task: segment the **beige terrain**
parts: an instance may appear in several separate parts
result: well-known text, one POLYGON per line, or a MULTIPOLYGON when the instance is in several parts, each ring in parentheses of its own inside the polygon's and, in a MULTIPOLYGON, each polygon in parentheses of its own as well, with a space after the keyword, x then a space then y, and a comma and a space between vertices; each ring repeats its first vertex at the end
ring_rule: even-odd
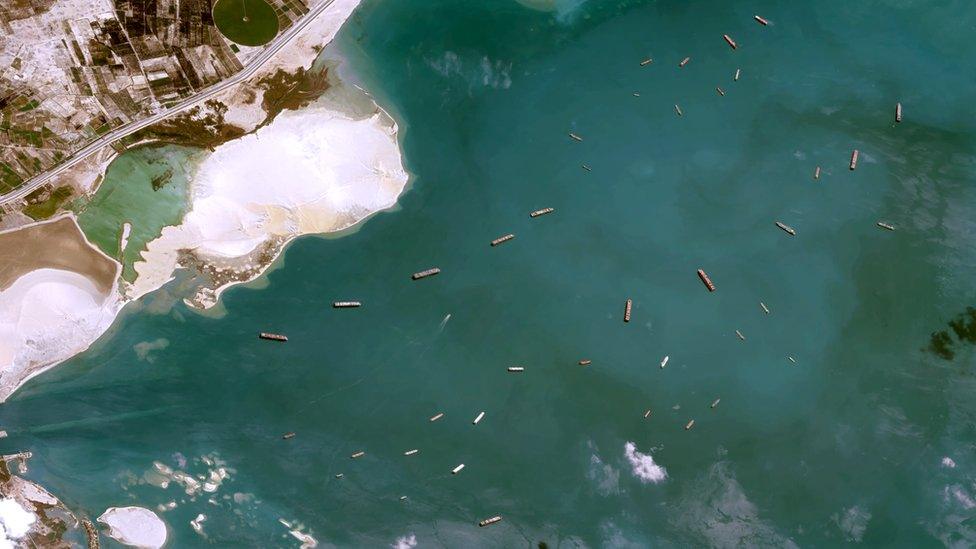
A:
POLYGON ((35 224, 18 230, 0 233, 0 292, 4 291, 23 275, 42 268, 56 269, 75 272, 91 280, 100 292, 107 295, 113 287, 119 265, 88 243, 72 216, 64 216, 47 222, 35 224))
POLYGON ((88 242, 73 216, 68 215, 0 234, 0 403, 25 381, 58 363, 86 349, 108 329, 123 304, 116 284, 122 267, 88 242))

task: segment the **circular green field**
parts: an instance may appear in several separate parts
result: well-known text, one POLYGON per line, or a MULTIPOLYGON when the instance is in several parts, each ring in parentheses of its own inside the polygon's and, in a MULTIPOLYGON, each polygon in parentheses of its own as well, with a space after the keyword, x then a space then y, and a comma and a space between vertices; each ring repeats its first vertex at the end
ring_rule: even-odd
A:
POLYGON ((266 0, 217 0, 213 7, 213 17, 215 25, 222 34, 233 42, 246 46, 259 46, 267 43, 274 39, 278 32, 278 18, 272 6, 266 0))

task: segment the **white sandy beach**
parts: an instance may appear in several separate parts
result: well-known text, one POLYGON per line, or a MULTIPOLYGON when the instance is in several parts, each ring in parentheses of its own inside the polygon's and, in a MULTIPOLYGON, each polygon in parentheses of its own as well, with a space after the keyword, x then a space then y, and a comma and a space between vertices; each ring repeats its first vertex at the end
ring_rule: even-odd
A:
MULTIPOLYGON (((0 292, 0 403, 31 378, 86 349, 109 328, 123 305, 163 286, 181 265, 206 269, 215 281, 212 287, 203 287, 186 302, 204 308, 215 304, 223 288, 257 278, 270 265, 288 241, 302 235, 340 231, 381 210, 392 207, 408 181, 398 146, 396 123, 363 92, 349 101, 323 100, 299 111, 287 111, 256 132, 220 146, 204 161, 190 183, 192 200, 187 214, 178 226, 166 227, 158 238, 150 242, 136 266, 137 278, 133 284, 107 290, 68 266, 27 271, 0 292)), ((337 0, 284 49, 254 78, 281 70, 292 71, 312 64, 320 48, 329 43, 361 0, 337 0)), ((251 79, 227 95, 260 90, 251 79)), ((262 119, 254 113, 238 113, 252 124, 262 119)), ((125 249, 131 228, 126 226, 120 244, 125 249)), ((101 174, 111 153, 97 159, 101 174)), ((260 96, 248 108, 262 109, 260 96)))
MULTIPOLYGON (((284 242, 302 235, 339 231, 352 225, 373 213, 393 206, 408 181, 396 140, 396 123, 379 109, 370 117, 357 119, 327 106, 316 105, 298 112, 286 112, 255 133, 220 146, 201 166, 191 182, 191 209, 179 226, 165 228, 160 237, 149 243, 141 261, 136 263, 137 279, 128 292, 129 298, 137 298, 169 281, 178 266, 180 250, 191 250, 196 258, 204 262, 215 261, 229 269, 247 269, 257 276, 268 265, 255 265, 250 255, 271 241, 284 242)), ((206 307, 214 303, 210 299, 202 303, 206 307)))
POLYGON ((121 302, 117 292, 102 293, 83 275, 71 271, 43 268, 26 273, 0 293, 0 370, 3 382, 0 386, 0 402, 18 386, 45 369, 86 349, 109 328, 121 307, 121 302))
POLYGON ((125 545, 148 549, 158 549, 165 544, 167 537, 167 531, 165 523, 153 512, 147 509, 139 507, 113 507, 106 510, 97 520, 109 527, 108 536, 125 545))

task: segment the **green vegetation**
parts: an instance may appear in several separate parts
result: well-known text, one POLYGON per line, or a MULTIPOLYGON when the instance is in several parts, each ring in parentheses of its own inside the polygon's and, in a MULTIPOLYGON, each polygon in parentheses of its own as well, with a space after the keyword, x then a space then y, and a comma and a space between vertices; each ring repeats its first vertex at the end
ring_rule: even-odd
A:
MULTIPOLYGON (((69 186, 61 186, 54 190, 47 199, 27 206, 23 209, 23 213, 36 220, 46 219, 55 214, 64 203, 72 194, 72 188, 69 186)), ((34 195, 39 194, 35 191, 34 195)), ((41 191, 46 193, 46 190, 41 191)))
POLYGON ((0 162, 0 192, 6 193, 18 187, 24 180, 6 163, 0 162))
POLYGON ((35 99, 32 99, 27 103, 19 108, 19 111, 23 112, 27 112, 34 109, 40 105, 40 102, 35 99))
POLYGON ((35 147, 39 148, 43 146, 42 134, 40 132, 18 128, 10 128, 10 133, 15 142, 20 142, 35 147))
POLYGON ((247 46, 258 46, 263 45, 273 40, 278 33, 279 28, 277 15, 271 5, 264 0, 218 0, 213 8, 213 16, 215 24, 220 32, 230 40, 239 44, 247 46))

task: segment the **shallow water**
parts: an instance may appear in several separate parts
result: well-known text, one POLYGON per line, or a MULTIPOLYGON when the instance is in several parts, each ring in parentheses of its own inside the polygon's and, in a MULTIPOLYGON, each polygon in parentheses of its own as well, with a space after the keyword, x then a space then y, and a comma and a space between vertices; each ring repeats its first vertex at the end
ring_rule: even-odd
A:
POLYGON ((138 261, 148 242, 158 237, 163 227, 178 224, 186 212, 189 179, 195 165, 204 154, 190 147, 168 146, 143 148, 130 151, 114 160, 106 172, 104 180, 91 200, 77 205, 79 223, 89 239, 107 254, 123 261, 123 277, 131 282, 134 278, 133 264, 138 261), (131 223, 132 227, 124 253, 119 249, 125 222, 131 223))
POLYGON ((819 2, 808 7, 763 1, 747 10, 722 3, 589 2, 546 13, 513 2, 402 1, 367 1, 339 36, 347 76, 359 79, 400 121, 405 160, 416 178, 397 208, 338 238, 298 240, 261 288, 235 288, 224 294, 224 316, 200 316, 170 302, 171 288, 129 308, 92 350, 32 382, 0 409, 0 421, 11 433, 3 448, 34 450, 31 475, 80 510, 96 515, 111 505, 178 505, 163 514, 175 546, 298 546, 279 517, 326 542, 342 546, 384 546, 414 534, 419 546, 622 545, 930 545, 975 543, 973 352, 948 323, 973 304, 974 224, 971 28, 976 12, 965 3, 819 2), (213 468, 193 459, 217 454, 233 471, 216 492, 189 500, 177 486, 163 489, 138 481, 156 460, 198 474, 213 468), (929 350, 931 333, 947 330, 954 354, 950 361, 929 350), (668 476, 656 484, 636 476, 652 469, 647 454, 668 476), (256 339, 262 330, 289 334, 284 346, 256 339), (442 275, 413 283, 410 273, 439 265, 442 275), (362 299, 360 310, 332 310, 331 300, 362 299), (706 269, 718 290, 708 294, 694 273, 706 269), (487 242, 511 231, 516 239, 493 249, 487 242), (481 530, 476 521, 498 514, 505 521, 481 530), (622 323, 624 300, 634 299, 632 322, 622 323), (853 148, 862 151, 856 172, 846 168, 853 148), (556 213, 531 220, 527 212, 548 206, 556 213), (797 229, 792 238, 773 226, 777 219, 797 229), (188 523, 206 513, 202 538, 188 523), (895 102, 904 104, 905 121, 893 124, 895 102), (763 28, 752 20, 753 9, 774 23, 763 28), (740 46, 733 52, 720 36, 731 34, 740 46))

